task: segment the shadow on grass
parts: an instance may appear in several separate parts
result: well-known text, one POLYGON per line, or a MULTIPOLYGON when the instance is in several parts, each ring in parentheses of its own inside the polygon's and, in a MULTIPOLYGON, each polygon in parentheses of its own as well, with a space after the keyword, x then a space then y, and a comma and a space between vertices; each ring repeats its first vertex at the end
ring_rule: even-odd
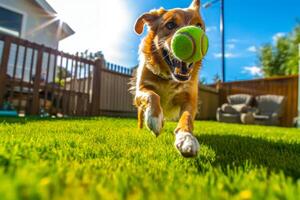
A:
POLYGON ((227 167, 234 167, 243 166, 247 160, 248 161, 257 166, 263 166, 267 168, 269 172, 273 171, 277 172, 282 169, 283 173, 296 179, 300 178, 300 144, 294 143, 287 143, 283 141, 271 141, 263 139, 255 138, 233 135, 202 135, 198 138, 200 143, 206 145, 210 147, 215 151, 216 155, 215 161, 212 164, 216 166, 221 166, 225 171, 227 167))
MULTIPOLYGON (((91 116, 85 116, 87 117, 80 116, 76 117, 76 116, 61 118, 55 117, 57 118, 48 117, 44 117, 44 118, 37 116, 31 116, 29 117, 0 117, 0 125, 1 123, 14 124, 25 124, 29 122, 46 121, 58 121, 65 120, 63 121, 84 120, 91 120, 100 118, 105 119, 117 119, 116 117, 104 116, 95 116, 97 117, 91 116)), ((136 119, 134 118, 127 117, 125 118, 128 119, 136 119)), ((121 119, 124 118, 126 117, 124 117, 117 117, 121 119)))
POLYGON ((25 124, 27 120, 27 118, 13 117, 0 117, 0 124, 4 123, 11 124, 25 124))
POLYGON ((37 116, 33 116, 31 117, 0 117, 0 125, 1 123, 14 124, 25 124, 29 122, 42 121, 51 121, 66 120, 70 121, 75 120, 85 120, 94 119, 94 117, 77 117, 59 118, 54 118, 48 117, 42 118, 37 116))

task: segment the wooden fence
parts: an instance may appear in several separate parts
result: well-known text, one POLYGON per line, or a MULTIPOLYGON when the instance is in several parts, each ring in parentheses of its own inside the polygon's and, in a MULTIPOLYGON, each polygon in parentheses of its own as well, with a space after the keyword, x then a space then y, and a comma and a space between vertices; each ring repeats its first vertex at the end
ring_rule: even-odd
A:
POLYGON ((68 80, 75 80, 79 77, 86 77, 91 80, 94 67, 93 62, 40 45, 21 39, 1 34, 0 39, 3 47, 2 51, 0 75, 0 106, 5 102, 10 102, 17 111, 35 115, 45 112, 51 113, 58 112, 65 113, 71 115, 75 114, 82 115, 86 115, 90 114, 90 109, 89 104, 91 100, 91 95, 86 91, 78 91, 74 89, 73 85, 68 88, 65 87, 68 80), (62 71, 63 69, 69 73, 68 77, 57 72, 62 71))
POLYGON ((203 120, 215 120, 216 118, 216 113, 217 109, 219 106, 219 94, 218 90, 207 86, 201 85, 199 85, 198 98, 199 96, 198 103, 198 112, 196 118, 196 119, 203 120))
POLYGON ((0 34, 0 58, 1 62, 0 71, 0 106, 8 105, 19 112, 23 112, 30 115, 36 115, 45 113, 54 114, 60 113, 64 115, 77 116, 87 116, 104 114, 109 115, 133 115, 135 111, 132 105, 132 101, 128 89, 128 81, 131 76, 131 70, 120 66, 105 62, 104 58, 100 57, 95 60, 90 60, 74 55, 69 54, 18 38, 0 34))
POLYGON ((132 76, 128 74, 120 73, 105 69, 103 69, 101 76, 100 103, 101 115, 118 116, 136 116, 136 110, 133 104, 133 97, 131 93, 129 93, 129 80, 132 76))
MULTIPOLYGON (((23 112, 29 115, 37 115, 45 113, 54 114, 60 113, 64 115, 75 116, 95 116, 99 115, 122 116, 136 116, 136 110, 132 104, 132 96, 128 91, 129 87, 128 83, 132 73, 130 69, 106 62, 102 56, 95 60, 91 60, 59 51, 31 42, 10 36, 0 34, 0 107, 4 107, 9 102, 19 113, 23 112)), ((226 102, 227 95, 241 93, 251 94, 255 96, 265 94, 276 94, 285 96, 287 99, 284 110, 284 115, 281 122, 282 126, 291 126, 294 118, 297 116, 298 76, 290 76, 288 77, 283 77, 244 81, 224 83, 218 85, 219 89, 215 89, 205 86, 199 86, 199 111, 196 119, 215 119, 217 107, 226 102)))
MULTIPOLYGON (((70 116, 94 116, 98 115, 121 116, 136 116, 136 110, 132 104, 132 96, 128 91, 129 87, 128 83, 132 73, 130 69, 111 63, 105 61, 103 57, 100 57, 95 60, 91 60, 59 51, 31 42, 14 37, 0 34, 0 59, 1 63, 0 70, 0 106, 8 103, 19 112, 23 112, 28 115, 39 115, 45 113, 52 115, 59 113, 70 116)), ((202 86, 199 89, 199 119, 214 119, 218 101, 217 92, 213 89, 202 86)))
POLYGON ((265 94, 269 94, 282 95, 286 97, 284 108, 284 112, 283 116, 281 120, 281 126, 293 126, 293 120, 297 115, 298 90, 298 76, 294 75, 294 76, 277 77, 271 78, 260 79, 245 81, 239 81, 233 82, 221 83, 216 87, 219 87, 220 101, 220 105, 226 102, 227 95, 242 93, 249 94, 256 96, 265 94))

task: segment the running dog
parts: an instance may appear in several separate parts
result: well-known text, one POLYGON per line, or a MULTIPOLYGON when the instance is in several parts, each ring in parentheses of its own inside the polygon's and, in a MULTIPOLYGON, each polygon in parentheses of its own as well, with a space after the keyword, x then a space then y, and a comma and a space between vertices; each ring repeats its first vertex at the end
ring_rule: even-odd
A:
POLYGON ((132 89, 135 96, 134 103, 138 110, 138 124, 139 128, 143 127, 144 119, 146 125, 156 137, 160 134, 164 123, 164 119, 179 119, 178 125, 174 132, 175 134, 175 146, 183 157, 193 157, 197 155, 200 146, 196 138, 193 134, 193 123, 197 110, 198 88, 198 73, 201 65, 201 61, 193 63, 186 63, 175 58, 171 51, 171 41, 175 31, 183 27, 191 25, 198 26, 205 30, 204 22, 200 14, 200 0, 193 0, 191 4, 188 8, 183 9, 175 8, 177 9, 166 10, 162 8, 145 13, 137 19, 134 29, 137 34, 142 34, 144 29, 144 25, 148 25, 148 33, 141 43, 139 52, 140 58, 140 63, 132 82, 133 86, 132 89))

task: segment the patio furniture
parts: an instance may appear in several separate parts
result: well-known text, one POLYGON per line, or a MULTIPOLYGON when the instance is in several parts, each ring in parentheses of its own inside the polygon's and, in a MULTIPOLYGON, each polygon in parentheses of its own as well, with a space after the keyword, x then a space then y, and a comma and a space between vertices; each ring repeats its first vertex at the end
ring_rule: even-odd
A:
POLYGON ((283 113, 283 110, 285 98, 284 96, 274 95, 260 95, 262 96, 257 96, 256 99, 257 105, 256 110, 253 114, 253 116, 255 120, 255 124, 266 125, 279 125, 280 121, 279 120, 283 113))
POLYGON ((247 113, 249 109, 253 98, 251 95, 245 94, 234 94, 236 95, 231 95, 227 97, 227 99, 228 103, 223 104, 220 108, 218 108, 216 117, 218 121, 222 122, 233 123, 241 123, 241 113, 247 113))
POLYGON ((241 114, 241 118, 240 118, 242 123, 245 124, 254 124, 255 120, 255 119, 252 112, 248 111, 247 113, 243 113, 241 114))

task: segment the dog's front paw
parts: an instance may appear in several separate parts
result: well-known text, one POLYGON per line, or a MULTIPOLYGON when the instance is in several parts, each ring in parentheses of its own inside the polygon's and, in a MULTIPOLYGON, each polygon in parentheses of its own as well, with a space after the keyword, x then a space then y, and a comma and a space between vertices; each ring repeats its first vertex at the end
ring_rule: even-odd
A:
POLYGON ((159 110, 155 110, 150 106, 146 108, 145 113, 145 122, 148 129, 156 136, 158 136, 160 133, 162 129, 163 125, 163 114, 161 109, 159 110))
POLYGON ((195 157, 197 154, 199 150, 200 146, 198 141, 191 133, 187 132, 179 131, 176 135, 175 144, 174 144, 177 149, 181 154, 182 156, 187 157, 195 157))

